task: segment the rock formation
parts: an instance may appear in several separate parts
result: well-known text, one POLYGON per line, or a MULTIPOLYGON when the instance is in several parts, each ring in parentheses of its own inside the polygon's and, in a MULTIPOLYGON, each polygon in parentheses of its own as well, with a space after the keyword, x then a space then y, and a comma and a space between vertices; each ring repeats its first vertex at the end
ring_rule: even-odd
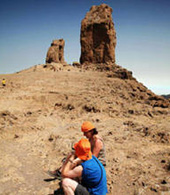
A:
POLYGON ((47 53, 46 59, 46 63, 52 63, 50 62, 61 63, 65 63, 64 58, 64 49, 65 41, 62 39, 58 39, 60 40, 53 40, 52 44, 51 42, 51 47, 49 49, 47 53))
POLYGON ((115 55, 116 37, 116 33, 114 28, 114 24, 112 18, 112 8, 105 4, 103 4, 99 6, 92 6, 90 10, 82 21, 81 24, 81 53, 80 62, 81 64, 94 63, 94 64, 99 63, 114 64, 115 62, 115 55))

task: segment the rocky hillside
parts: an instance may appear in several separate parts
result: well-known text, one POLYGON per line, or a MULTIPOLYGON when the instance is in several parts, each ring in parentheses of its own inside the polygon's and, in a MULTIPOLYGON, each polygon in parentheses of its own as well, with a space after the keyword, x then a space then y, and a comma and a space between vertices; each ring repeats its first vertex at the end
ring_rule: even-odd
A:
POLYGON ((55 194, 60 194, 58 190, 59 186, 59 180, 50 180, 46 172, 60 166, 62 158, 69 152, 72 144, 77 141, 83 136, 80 130, 81 125, 84 120, 89 120, 93 122, 104 139, 106 147, 107 157, 107 169, 108 187, 110 194, 120 195, 131 194, 167 194, 170 190, 170 133, 169 129, 170 123, 170 112, 169 101, 165 99, 161 96, 157 96, 134 78, 130 72, 124 69, 119 66, 115 66, 114 70, 110 70, 109 66, 105 66, 105 70, 89 68, 80 68, 59 64, 51 64, 49 65, 38 65, 26 70, 9 75, 0 75, 0 80, 5 76, 8 86, 0 88, 0 165, 0 194, 11 194, 15 195, 32 194, 40 195, 55 194))
POLYGON ((170 99, 170 94, 166 95, 162 95, 164 98, 169 99, 170 99))

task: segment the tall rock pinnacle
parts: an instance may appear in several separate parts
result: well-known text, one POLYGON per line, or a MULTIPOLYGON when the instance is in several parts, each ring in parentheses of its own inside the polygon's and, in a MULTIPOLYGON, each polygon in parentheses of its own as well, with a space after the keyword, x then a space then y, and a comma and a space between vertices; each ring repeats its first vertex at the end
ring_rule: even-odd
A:
POLYGON ((81 45, 81 52, 80 63, 82 64, 86 64, 91 63, 98 64, 102 63, 107 64, 114 64, 115 62, 115 55, 116 37, 116 33, 114 28, 114 24, 112 18, 112 8, 105 4, 101 4, 103 5, 96 6, 92 6, 90 10, 82 21, 81 24, 81 33, 80 37, 81 45))
POLYGON ((58 63, 62 63, 66 62, 64 60, 64 49, 65 41, 62 39, 58 39, 60 40, 55 40, 51 43, 51 47, 49 49, 47 53, 46 59, 46 63, 50 63, 53 62, 58 63))

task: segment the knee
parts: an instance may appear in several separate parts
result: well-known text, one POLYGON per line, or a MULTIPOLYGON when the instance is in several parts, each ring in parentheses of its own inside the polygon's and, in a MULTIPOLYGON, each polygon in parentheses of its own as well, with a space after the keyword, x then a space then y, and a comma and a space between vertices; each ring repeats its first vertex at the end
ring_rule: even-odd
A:
POLYGON ((78 184, 77 182, 72 179, 68 178, 64 178, 62 181, 62 185, 64 192, 69 192, 65 194, 73 194, 76 189, 76 188, 78 184))
POLYGON ((70 179, 68 178, 64 178, 62 181, 62 187, 64 188, 70 186, 70 179))

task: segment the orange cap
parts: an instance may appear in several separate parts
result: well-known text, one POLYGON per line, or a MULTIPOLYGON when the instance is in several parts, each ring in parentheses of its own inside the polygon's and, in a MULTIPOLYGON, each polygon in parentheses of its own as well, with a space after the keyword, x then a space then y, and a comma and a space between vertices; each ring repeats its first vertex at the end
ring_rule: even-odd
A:
POLYGON ((76 156, 82 160, 88 160, 92 158, 91 146, 89 140, 85 138, 83 138, 77 143, 75 143, 74 147, 76 156))
POLYGON ((87 121, 86 121, 82 124, 81 129, 82 132, 87 132, 95 128, 93 124, 91 122, 87 121))

